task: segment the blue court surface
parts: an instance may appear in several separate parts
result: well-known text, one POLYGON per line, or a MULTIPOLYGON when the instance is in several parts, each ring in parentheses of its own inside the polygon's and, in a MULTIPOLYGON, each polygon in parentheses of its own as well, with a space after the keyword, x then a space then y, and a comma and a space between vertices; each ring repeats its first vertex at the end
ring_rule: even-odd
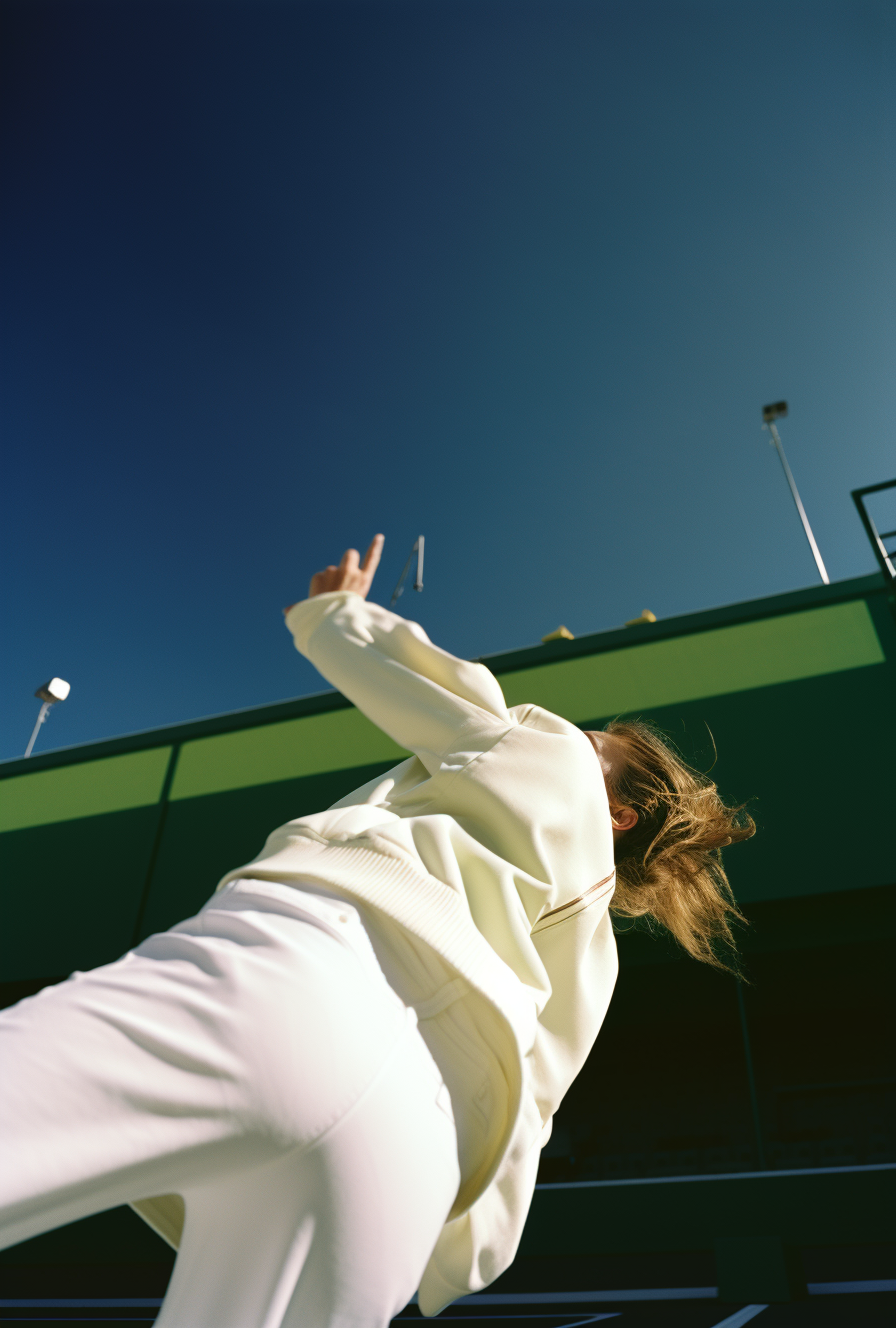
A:
MULTIPOLYGON (((810 1284, 808 1298, 787 1304, 732 1305, 720 1302, 713 1287, 669 1288, 628 1290, 486 1294, 468 1297, 446 1309, 434 1323, 463 1322, 488 1328, 578 1328, 614 1320, 623 1328, 740 1328, 755 1321, 757 1328, 885 1328, 896 1324, 896 1278, 860 1282, 810 1284)), ((0 1297, 0 1322, 101 1324, 154 1323, 161 1302, 159 1298, 0 1297)), ((426 1322, 413 1304, 394 1320, 394 1324, 426 1322)))

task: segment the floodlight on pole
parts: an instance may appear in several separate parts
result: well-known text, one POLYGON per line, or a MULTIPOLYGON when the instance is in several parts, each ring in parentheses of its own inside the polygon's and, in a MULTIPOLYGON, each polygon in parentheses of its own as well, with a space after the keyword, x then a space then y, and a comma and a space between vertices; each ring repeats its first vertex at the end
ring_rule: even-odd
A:
POLYGON ((774 420, 788 416, 788 405, 786 401, 780 401, 763 406, 763 428, 768 430, 771 436, 771 443, 775 446, 807 539, 823 584, 830 584, 829 578, 784 451, 776 425, 774 420))
POLYGON ((423 572, 425 539, 422 533, 415 542, 401 575, 390 600, 390 608, 394 606, 404 589, 404 583, 416 553, 417 558, 416 573, 413 589, 418 592, 423 590, 423 572))
POLYGON ((30 757, 41 726, 46 720, 53 705, 68 698, 70 690, 70 683, 60 678, 54 677, 38 688, 34 694, 42 703, 33 731, 24 754, 25 758, 30 757))

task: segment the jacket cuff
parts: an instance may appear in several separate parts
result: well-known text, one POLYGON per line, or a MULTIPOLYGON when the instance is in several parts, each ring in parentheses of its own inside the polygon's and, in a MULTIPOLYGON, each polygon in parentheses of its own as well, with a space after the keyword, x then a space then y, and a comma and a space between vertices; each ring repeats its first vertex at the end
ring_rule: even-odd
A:
POLYGON ((363 599, 354 591, 341 590, 321 594, 294 604, 285 616, 285 625, 292 634, 296 648, 302 654, 307 654, 307 646, 311 636, 326 616, 353 599, 363 599))
POLYGON ((425 1270, 417 1295, 418 1308, 423 1316, 432 1317, 459 1298, 469 1294, 469 1290, 454 1287, 443 1278, 436 1267, 435 1260, 431 1259, 425 1270))

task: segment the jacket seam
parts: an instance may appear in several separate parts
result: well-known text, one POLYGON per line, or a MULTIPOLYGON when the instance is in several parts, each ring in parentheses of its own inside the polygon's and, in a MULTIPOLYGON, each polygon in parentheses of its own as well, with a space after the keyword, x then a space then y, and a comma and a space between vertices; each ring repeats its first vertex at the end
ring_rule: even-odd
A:
POLYGON ((616 867, 610 873, 599 881, 593 884, 579 896, 542 914, 539 922, 571 907, 585 899, 595 891, 608 884, 616 874, 616 867))
MULTIPOLYGON (((600 901, 613 891, 615 887, 615 881, 608 889, 590 899, 579 908, 565 917, 558 918, 542 926, 542 919, 534 926, 530 934, 534 935, 555 926, 560 925, 587 911, 596 903, 600 901)), ((545 919, 555 913, 564 911, 583 901, 587 896, 587 892, 583 896, 544 915, 545 919)), ((615 878, 615 870, 611 875, 610 879, 615 878)), ((602 885, 606 882, 602 881, 596 884, 602 885)))

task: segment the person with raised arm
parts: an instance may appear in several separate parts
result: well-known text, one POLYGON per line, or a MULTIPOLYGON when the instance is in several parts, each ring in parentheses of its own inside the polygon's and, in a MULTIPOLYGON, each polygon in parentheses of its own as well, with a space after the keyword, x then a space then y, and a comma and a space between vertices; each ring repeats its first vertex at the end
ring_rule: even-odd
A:
POLYGON ((489 1284, 513 1262, 534 1189, 539 1157, 555 1112, 593 1046, 613 992, 618 965, 610 913, 654 917, 697 959, 724 966, 734 905, 718 850, 754 831, 748 816, 723 804, 712 782, 688 768, 649 725, 619 722, 590 733, 532 704, 508 708, 496 678, 482 665, 458 659, 431 643, 423 629, 367 600, 384 541, 376 536, 362 561, 354 550, 312 578, 308 597, 285 610, 295 645, 340 692, 410 755, 324 812, 299 816, 273 832, 255 860, 228 873, 198 915, 146 940, 113 964, 68 979, 0 1014, 0 1244, 9 1245, 101 1210, 128 1202, 180 1251, 157 1328, 383 1328, 415 1293, 426 1316, 489 1284))

